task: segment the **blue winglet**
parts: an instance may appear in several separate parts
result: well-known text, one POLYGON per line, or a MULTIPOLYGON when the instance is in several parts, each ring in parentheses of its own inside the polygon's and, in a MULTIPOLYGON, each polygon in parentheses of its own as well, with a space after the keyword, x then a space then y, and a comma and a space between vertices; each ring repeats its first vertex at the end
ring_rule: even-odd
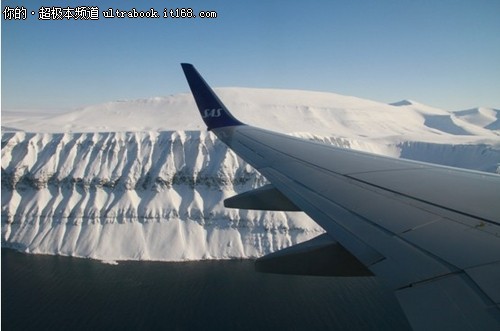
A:
POLYGON ((181 65, 191 90, 202 117, 209 130, 221 127, 245 125, 235 118, 234 118, 214 92, 194 67, 192 64, 182 63, 181 65))

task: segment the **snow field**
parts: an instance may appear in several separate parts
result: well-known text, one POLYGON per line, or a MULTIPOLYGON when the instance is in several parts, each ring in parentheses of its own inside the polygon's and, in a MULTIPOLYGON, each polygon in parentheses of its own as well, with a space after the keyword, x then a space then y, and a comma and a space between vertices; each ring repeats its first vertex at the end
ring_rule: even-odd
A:
MULTIPOLYGON (((132 259, 174 261, 208 259, 251 258, 258 257, 316 236, 323 230, 302 213, 250 211, 223 208, 224 198, 264 185, 265 179, 205 130, 190 94, 176 96, 115 102, 92 106, 63 114, 50 113, 33 116, 26 112, 4 111, 2 115, 2 247, 13 247, 26 252, 87 257, 109 261, 132 259)), ((405 100, 390 105, 331 93, 298 91, 227 88, 217 90, 221 98, 236 116, 246 123, 337 146, 386 155, 498 173, 500 162, 500 111, 488 107, 451 112, 405 100)))

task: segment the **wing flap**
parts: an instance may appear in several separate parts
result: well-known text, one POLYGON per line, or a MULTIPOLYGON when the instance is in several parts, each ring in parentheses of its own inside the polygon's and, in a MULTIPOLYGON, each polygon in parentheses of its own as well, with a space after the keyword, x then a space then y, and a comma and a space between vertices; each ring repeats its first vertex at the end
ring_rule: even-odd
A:
POLYGON ((497 330, 500 319, 499 310, 495 308, 493 304, 465 274, 459 273, 402 289, 395 292, 397 297, 413 328, 417 330, 497 330))
POLYGON ((500 278, 500 262, 492 263, 491 264, 483 265, 472 268, 466 269, 466 272, 482 290, 485 294, 486 293, 497 306, 500 306, 500 288, 498 285, 500 278))
POLYGON ((460 269, 464 269, 480 265, 493 263, 500 260, 500 243, 497 237, 489 233, 446 219, 442 219, 401 235, 401 238, 453 265, 460 269))
MULTIPOLYGON (((371 221, 352 212, 314 191, 309 189, 295 179, 288 178, 274 169, 262 169, 264 175, 273 182, 280 191, 287 192, 287 196, 306 212, 329 233, 333 234, 336 240, 347 249, 376 274, 388 280, 388 285, 392 288, 397 288, 456 271, 455 267, 440 260, 436 260, 433 256, 389 232, 371 221)), ((332 180, 332 186, 337 186, 338 182, 332 180)))

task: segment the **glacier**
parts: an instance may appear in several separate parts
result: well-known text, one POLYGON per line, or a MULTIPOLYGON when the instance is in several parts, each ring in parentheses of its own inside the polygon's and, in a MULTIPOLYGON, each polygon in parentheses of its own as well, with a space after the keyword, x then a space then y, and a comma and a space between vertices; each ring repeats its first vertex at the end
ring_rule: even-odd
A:
MULTIPOLYGON (((26 112, 5 111, 2 115, 2 210, 2 247, 8 247, 31 253, 64 255, 112 261, 119 260, 148 260, 175 261, 211 259, 255 258, 319 235, 324 231, 303 213, 241 210, 223 208, 224 198, 264 185, 266 180, 204 129, 191 96, 186 93, 174 96, 109 103, 91 106, 66 113, 31 116, 26 112)), ((497 123, 500 111, 490 108, 453 112, 434 108, 409 100, 388 104, 330 93, 298 91, 228 88, 216 90, 235 115, 248 123, 337 146, 386 155, 498 173, 500 161, 500 134, 497 123)))
POLYGON ((201 131, 164 131, 160 132, 65 133, 47 134, 16 132, 2 135, 2 175, 2 245, 28 252, 66 255, 108 260, 132 259, 177 261, 186 260, 257 257, 318 235, 323 231, 302 213, 268 212, 225 209, 221 201, 230 196, 263 185, 265 179, 238 158, 210 133, 201 131))

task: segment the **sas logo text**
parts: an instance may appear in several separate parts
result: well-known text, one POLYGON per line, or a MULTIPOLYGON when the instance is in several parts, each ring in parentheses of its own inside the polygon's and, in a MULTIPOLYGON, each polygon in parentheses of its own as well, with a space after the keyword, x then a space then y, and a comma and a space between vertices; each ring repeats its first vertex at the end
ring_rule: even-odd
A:
POLYGON ((203 118, 210 118, 208 117, 215 118, 220 117, 221 115, 222 108, 216 108, 218 109, 213 108, 215 109, 205 109, 202 115, 203 118))

